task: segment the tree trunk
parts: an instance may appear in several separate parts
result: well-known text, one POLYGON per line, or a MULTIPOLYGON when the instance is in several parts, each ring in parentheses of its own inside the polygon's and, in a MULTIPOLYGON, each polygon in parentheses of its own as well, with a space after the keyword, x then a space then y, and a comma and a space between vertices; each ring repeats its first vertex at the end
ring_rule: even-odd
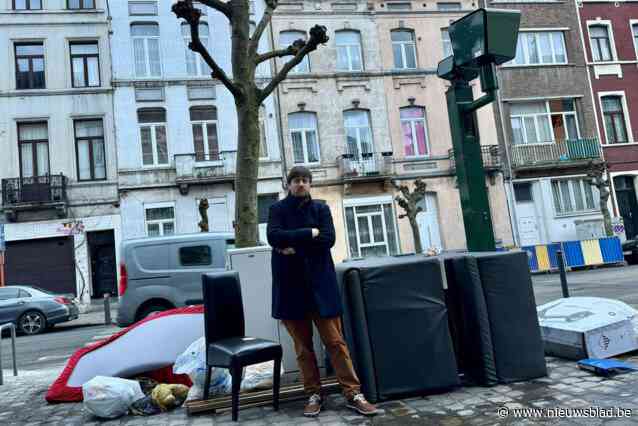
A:
POLYGON ((602 187, 599 191, 600 195, 600 209, 603 216, 604 227, 606 236, 609 237, 615 236, 614 235, 611 216, 608 207, 608 200, 610 196, 610 191, 606 187, 602 187))
POLYGON ((259 165, 259 142, 260 134, 258 113, 259 107, 255 96, 250 95, 236 101, 238 121, 238 134, 235 188, 236 200, 235 217, 236 248, 259 246, 259 239, 257 209, 257 188, 259 165))
POLYGON ((419 231, 418 222, 416 221, 416 217, 412 218, 413 217, 409 217, 409 221, 411 226, 414 240, 415 252, 418 254, 423 253, 423 249, 419 231))

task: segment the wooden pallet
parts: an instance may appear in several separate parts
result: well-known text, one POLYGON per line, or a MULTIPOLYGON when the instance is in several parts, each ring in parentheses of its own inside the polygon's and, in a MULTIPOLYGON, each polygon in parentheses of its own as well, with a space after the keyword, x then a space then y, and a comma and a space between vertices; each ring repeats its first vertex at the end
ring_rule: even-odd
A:
MULTIPOLYGON (((199 400, 189 401, 184 404, 189 415, 199 414, 208 412, 221 413, 226 412, 231 410, 232 400, 230 395, 206 400, 199 400)), ((272 389, 262 391, 240 393, 240 409, 272 405, 272 389)), ((280 386, 280 403, 295 401, 307 398, 302 385, 298 384, 280 386)), ((340 390, 340 386, 334 377, 330 377, 322 382, 322 392, 326 394, 335 393, 340 390)))

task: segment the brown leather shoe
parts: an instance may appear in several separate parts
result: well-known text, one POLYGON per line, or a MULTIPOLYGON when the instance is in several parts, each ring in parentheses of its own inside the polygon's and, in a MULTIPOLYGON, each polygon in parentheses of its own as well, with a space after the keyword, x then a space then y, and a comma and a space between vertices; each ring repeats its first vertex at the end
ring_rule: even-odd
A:
POLYGON ((362 393, 358 393, 351 399, 347 401, 347 407, 358 412, 360 414, 367 416, 372 416, 381 412, 376 406, 372 404, 367 401, 362 393))
POLYGON ((308 402, 304 408, 303 415, 307 417, 316 417, 320 412, 322 407, 323 401, 322 397, 318 394, 312 394, 309 398, 308 402))

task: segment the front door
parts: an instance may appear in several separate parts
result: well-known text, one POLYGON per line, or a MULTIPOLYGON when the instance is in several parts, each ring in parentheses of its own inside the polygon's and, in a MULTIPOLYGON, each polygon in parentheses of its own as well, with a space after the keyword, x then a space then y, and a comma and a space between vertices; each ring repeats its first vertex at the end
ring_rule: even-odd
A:
POLYGON ((618 176, 614 178, 614 184, 617 202, 620 214, 622 216, 627 239, 634 239, 638 234, 638 203, 634 182, 635 178, 632 176, 618 176))
POLYGON ((528 182, 514 184, 514 189, 516 204, 516 213, 519 237, 521 246, 528 246, 540 244, 540 233, 534 200, 533 198, 532 183, 528 182))
POLYGON ((107 292, 112 296, 117 295, 117 281, 115 248, 113 231, 101 231, 87 233, 91 255, 93 298, 100 298, 107 292))
POLYGON ((418 203, 418 206, 422 208, 421 212, 417 214, 417 220, 422 247, 425 252, 430 248, 442 249, 438 217, 438 212, 436 199, 436 195, 428 193, 423 200, 418 203))

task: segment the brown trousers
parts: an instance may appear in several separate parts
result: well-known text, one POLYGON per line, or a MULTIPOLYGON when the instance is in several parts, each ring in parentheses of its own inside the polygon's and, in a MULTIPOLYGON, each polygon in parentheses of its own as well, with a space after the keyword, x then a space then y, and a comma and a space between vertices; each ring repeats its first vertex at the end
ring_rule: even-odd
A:
POLYGON ((321 339, 327 350, 338 381, 342 387, 344 396, 349 399, 360 391, 360 382, 354 370, 351 358, 342 333, 341 321, 340 317, 322 318, 315 312, 300 320, 282 320, 284 325, 294 341, 295 350, 303 381, 305 393, 320 393, 321 388, 320 375, 313 346, 313 321, 317 328, 321 339))

